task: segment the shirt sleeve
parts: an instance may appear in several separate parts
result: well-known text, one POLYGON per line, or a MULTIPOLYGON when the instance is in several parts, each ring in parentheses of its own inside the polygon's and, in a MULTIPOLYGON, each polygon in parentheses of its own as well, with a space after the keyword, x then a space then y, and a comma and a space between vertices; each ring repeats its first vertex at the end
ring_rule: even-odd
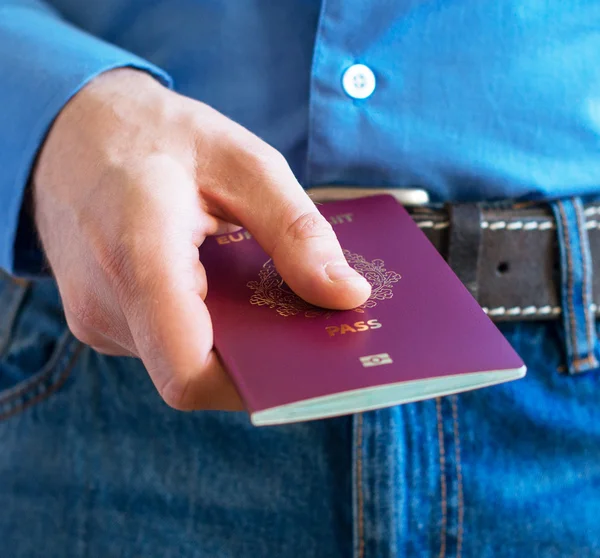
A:
POLYGON ((37 243, 33 220, 23 204, 26 199, 26 188, 37 153, 52 123, 65 104, 88 82, 101 73, 120 67, 131 67, 149 72, 165 85, 171 87, 171 79, 164 71, 149 62, 80 30, 65 21, 48 3, 37 0, 0 0, 0 267, 9 273, 27 276, 35 276, 43 273, 43 258, 37 243))

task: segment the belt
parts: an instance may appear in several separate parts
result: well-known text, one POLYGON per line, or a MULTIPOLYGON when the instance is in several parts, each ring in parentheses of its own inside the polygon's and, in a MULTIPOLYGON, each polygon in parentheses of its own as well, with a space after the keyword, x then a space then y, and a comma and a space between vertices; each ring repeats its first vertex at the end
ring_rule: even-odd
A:
MULTIPOLYGON (((469 289, 487 314, 495 321, 554 320, 561 314, 560 299, 560 269, 555 217, 547 204, 520 204, 504 207, 497 204, 459 204, 436 207, 417 205, 406 207, 417 224, 469 289)), ((588 231, 593 263, 593 294, 600 296, 600 256, 600 233, 600 204, 585 205, 586 227, 588 231)), ((340 197, 354 197, 359 193, 358 189, 318 188, 308 190, 314 200, 325 201, 340 197)), ((419 191, 409 191, 407 197, 395 196, 401 201, 423 203, 424 197, 419 191)), ((598 316, 600 312, 600 300, 592 305, 592 310, 598 316)), ((377 193, 392 193, 390 189, 379 189, 377 193)), ((360 189, 360 194, 373 193, 365 189, 360 189)))

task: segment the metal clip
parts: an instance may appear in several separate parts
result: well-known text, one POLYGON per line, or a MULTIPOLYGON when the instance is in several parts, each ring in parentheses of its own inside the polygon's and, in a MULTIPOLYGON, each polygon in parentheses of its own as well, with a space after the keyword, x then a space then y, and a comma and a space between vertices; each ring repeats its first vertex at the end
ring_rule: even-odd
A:
POLYGON ((308 194, 315 203, 323 203, 332 201, 352 199, 382 194, 388 194, 394 196, 403 206, 420 206, 427 205, 430 200, 428 192, 422 189, 414 189, 387 187, 373 187, 338 185, 333 186, 325 185, 312 187, 306 190, 308 194))

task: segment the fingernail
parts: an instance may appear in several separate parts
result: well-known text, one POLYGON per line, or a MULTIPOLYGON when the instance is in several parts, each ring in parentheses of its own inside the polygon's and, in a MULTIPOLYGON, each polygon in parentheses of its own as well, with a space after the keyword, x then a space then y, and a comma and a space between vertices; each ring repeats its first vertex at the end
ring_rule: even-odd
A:
POLYGON ((325 270, 329 278, 332 282, 353 280, 357 280, 359 279, 364 282, 367 282, 365 278, 358 273, 346 263, 338 262, 332 262, 325 264, 325 270))

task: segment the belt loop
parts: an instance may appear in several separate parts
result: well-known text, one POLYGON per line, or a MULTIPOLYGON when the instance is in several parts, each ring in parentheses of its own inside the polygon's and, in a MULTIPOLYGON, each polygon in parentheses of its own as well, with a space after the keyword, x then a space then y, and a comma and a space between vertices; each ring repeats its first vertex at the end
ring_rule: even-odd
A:
POLYGON ((567 357, 568 371, 572 374, 583 372, 598 368, 597 349, 598 344, 595 328, 595 314, 592 307, 592 263, 587 228, 586 230, 582 201, 578 198, 552 201, 552 208, 556 217, 561 271, 561 298, 567 357))
POLYGON ((448 262, 453 270, 475 299, 478 299, 478 272, 481 249, 482 233, 481 221, 482 217, 480 204, 469 203, 467 204, 449 204, 448 209, 450 224, 448 254, 448 262))

